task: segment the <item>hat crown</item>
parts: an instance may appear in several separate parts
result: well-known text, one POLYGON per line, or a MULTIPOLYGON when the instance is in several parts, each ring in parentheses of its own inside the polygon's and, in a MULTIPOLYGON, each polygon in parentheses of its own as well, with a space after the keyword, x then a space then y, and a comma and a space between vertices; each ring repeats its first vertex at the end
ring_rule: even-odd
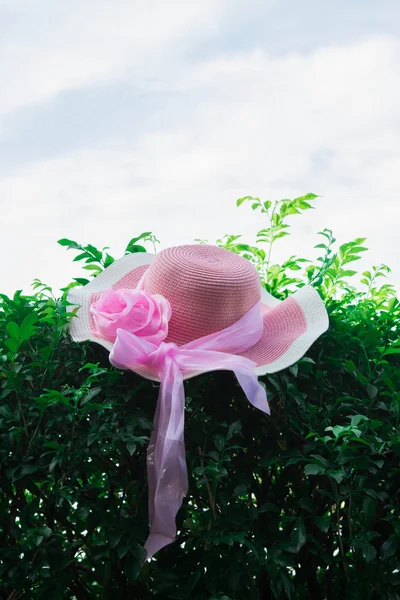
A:
POLYGON ((223 329, 233 324, 248 312, 261 297, 261 286, 259 276, 254 266, 247 260, 224 248, 204 244, 180 246, 165 249, 156 255, 146 273, 144 285, 146 291, 151 294, 160 294, 169 300, 172 308, 172 316, 169 323, 169 332, 167 340, 181 345, 223 329))

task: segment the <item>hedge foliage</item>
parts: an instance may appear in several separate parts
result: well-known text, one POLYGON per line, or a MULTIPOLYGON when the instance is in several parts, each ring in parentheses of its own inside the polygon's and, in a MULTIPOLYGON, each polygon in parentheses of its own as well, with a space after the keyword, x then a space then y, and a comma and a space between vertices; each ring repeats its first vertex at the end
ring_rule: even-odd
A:
MULTIPOLYGON (((399 342, 400 306, 392 286, 383 280, 390 270, 383 265, 364 272, 359 283, 352 265, 366 249, 361 238, 338 246, 330 230, 321 231, 320 256, 315 262, 294 255, 281 265, 272 264, 271 250, 278 239, 288 234, 288 217, 308 210, 317 196, 310 194, 297 199, 271 202, 249 197, 238 200, 258 211, 263 225, 253 245, 242 243, 240 236, 227 235, 217 242, 254 262, 267 289, 281 298, 308 282, 315 285, 325 300, 330 316, 330 328, 299 363, 280 373, 264 377, 273 414, 269 418, 249 405, 231 373, 213 373, 187 381, 186 444, 190 491, 178 516, 178 540, 143 565, 143 544, 148 533, 145 453, 158 392, 156 385, 131 373, 118 371, 109 365, 107 352, 95 344, 75 344, 68 338, 65 294, 57 299, 50 288, 35 280, 33 295, 0 296, 0 586, 2 599, 176 599, 181 600, 354 599, 400 599, 400 468, 400 393, 399 342)), ((114 261, 106 251, 64 239, 59 242, 75 251, 92 277, 114 261)), ((126 252, 142 251, 158 242, 149 232, 130 241, 126 252)), ((86 279, 78 278, 66 288, 85 284, 86 279)))

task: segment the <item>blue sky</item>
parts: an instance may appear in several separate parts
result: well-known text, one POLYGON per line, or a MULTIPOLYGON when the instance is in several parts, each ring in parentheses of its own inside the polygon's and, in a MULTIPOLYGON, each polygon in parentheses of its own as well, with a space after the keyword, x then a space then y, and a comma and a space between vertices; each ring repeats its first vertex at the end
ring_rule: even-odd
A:
POLYGON ((214 240, 225 233, 243 233, 248 240, 264 223, 253 213, 235 208, 235 199, 245 193, 270 198, 291 197, 311 191, 322 195, 312 216, 293 219, 293 235, 276 248, 276 260, 293 253, 312 256, 318 230, 330 226, 340 242, 366 235, 371 250, 362 265, 386 262, 393 268, 393 281, 400 283, 399 248, 397 226, 399 221, 400 123, 400 5, 397 1, 341 0, 335 2, 280 0, 135 1, 72 0, 68 4, 45 0, 0 0, 0 206, 2 211, 0 249, 8 261, 2 272, 2 291, 10 293, 17 288, 27 289, 35 276, 58 288, 80 273, 71 256, 55 243, 61 236, 110 247, 118 256, 131 237, 145 230, 153 230, 165 246, 189 242, 198 237, 214 240))

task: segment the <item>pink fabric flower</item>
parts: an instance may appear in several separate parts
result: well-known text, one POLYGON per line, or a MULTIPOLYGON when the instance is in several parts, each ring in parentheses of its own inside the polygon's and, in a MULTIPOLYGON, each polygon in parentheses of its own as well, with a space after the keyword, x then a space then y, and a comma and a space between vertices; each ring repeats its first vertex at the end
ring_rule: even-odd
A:
POLYGON ((91 304, 90 311, 94 322, 96 335, 114 343, 119 328, 159 345, 168 335, 168 323, 171 316, 171 306, 167 299, 160 295, 151 295, 141 290, 120 289, 116 290, 111 288, 102 292, 99 299, 91 304))

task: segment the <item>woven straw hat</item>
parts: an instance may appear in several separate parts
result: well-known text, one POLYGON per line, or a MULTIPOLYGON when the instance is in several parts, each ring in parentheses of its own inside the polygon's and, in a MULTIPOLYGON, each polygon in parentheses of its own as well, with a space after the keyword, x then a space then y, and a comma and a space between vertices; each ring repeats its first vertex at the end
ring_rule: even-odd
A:
MULTIPOLYGON (((92 281, 82 288, 74 288, 69 292, 68 299, 73 305, 78 305, 77 317, 72 320, 70 331, 72 338, 76 341, 90 340, 100 344, 111 351, 113 343, 97 335, 90 308, 104 290, 111 288, 115 290, 134 289, 139 285, 148 294, 159 294, 168 300, 172 309, 166 341, 181 345, 225 329, 236 322, 261 300, 261 309, 263 321, 263 334, 259 341, 241 354, 256 363, 255 373, 259 375, 277 372, 293 364, 301 358, 313 343, 328 327, 328 316, 323 303, 317 292, 310 286, 305 286, 283 301, 276 299, 262 287, 259 276, 255 268, 249 261, 226 249, 209 245, 187 245, 168 248, 155 255, 144 253, 128 254, 113 263, 92 281)), ((157 370, 142 366, 132 369, 148 379, 159 381, 157 370)), ((195 376, 200 372, 183 372, 185 379, 195 376)), ((77 309, 72 305, 69 310, 77 309)))

